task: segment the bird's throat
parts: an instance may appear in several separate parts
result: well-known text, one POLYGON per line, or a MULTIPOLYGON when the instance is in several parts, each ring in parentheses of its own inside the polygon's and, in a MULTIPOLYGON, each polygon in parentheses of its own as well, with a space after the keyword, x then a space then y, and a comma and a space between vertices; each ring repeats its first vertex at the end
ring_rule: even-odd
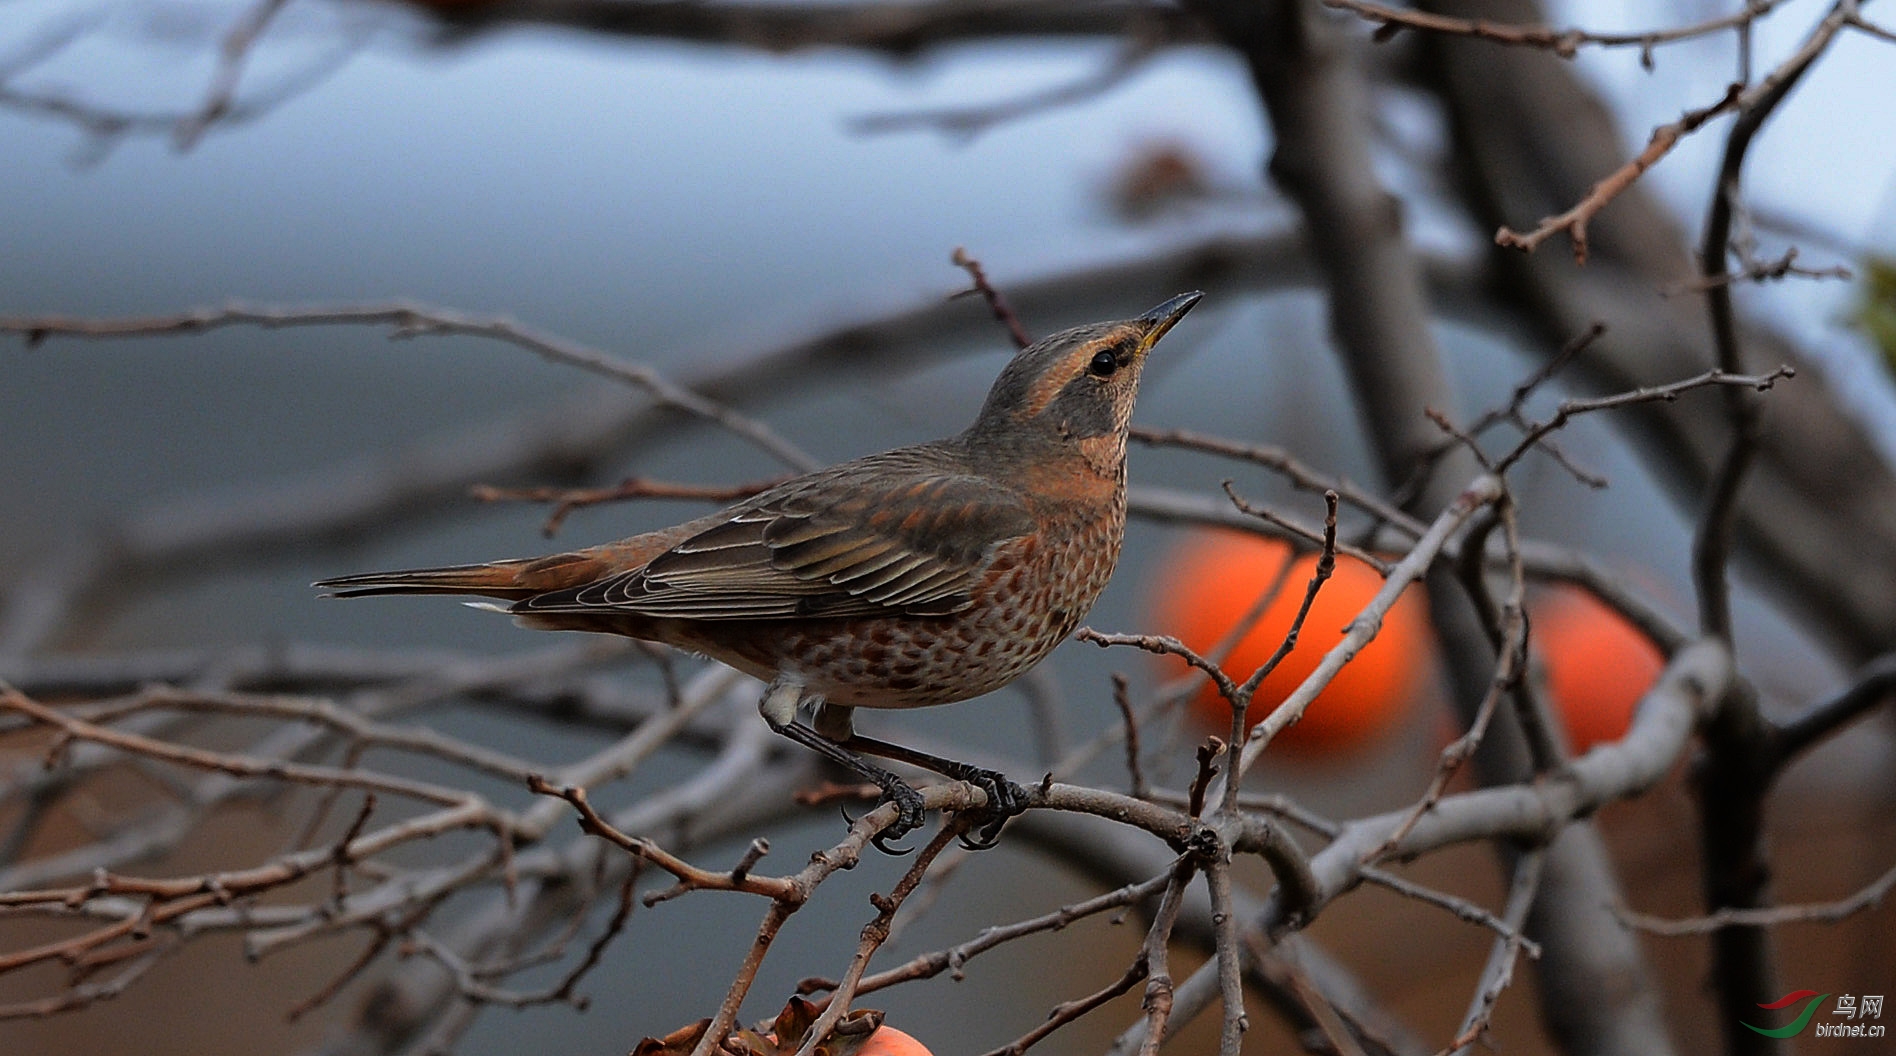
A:
POLYGON ((1080 459, 1103 488, 1120 488, 1124 487, 1127 438, 1123 430, 1073 441, 1073 445, 1080 459))

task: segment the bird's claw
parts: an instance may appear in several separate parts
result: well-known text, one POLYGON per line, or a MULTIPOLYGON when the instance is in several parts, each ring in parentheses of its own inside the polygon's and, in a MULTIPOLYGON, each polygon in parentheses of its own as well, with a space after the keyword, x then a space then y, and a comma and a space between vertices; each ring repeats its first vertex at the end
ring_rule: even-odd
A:
POLYGON ((893 779, 882 787, 882 795, 877 804, 894 803, 897 807, 897 817, 888 827, 871 837, 871 844, 884 853, 897 856, 910 853, 913 848, 898 848, 890 845, 904 838, 923 824, 925 812, 922 796, 916 789, 898 779, 893 779))
POLYGON ((981 789, 986 796, 987 806, 968 813, 981 822, 980 828, 971 835, 964 833, 958 838, 962 847, 972 851, 989 849, 997 844, 999 835, 1006 822, 1026 809, 1028 792, 996 771, 970 767, 968 771, 957 776, 981 789))

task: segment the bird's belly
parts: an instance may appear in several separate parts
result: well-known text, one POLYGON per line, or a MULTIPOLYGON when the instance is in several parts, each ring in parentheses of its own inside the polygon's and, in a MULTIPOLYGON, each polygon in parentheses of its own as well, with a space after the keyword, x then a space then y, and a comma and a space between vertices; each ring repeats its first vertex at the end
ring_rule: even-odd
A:
POLYGON ((699 652, 767 681, 783 675, 804 685, 808 692, 842 705, 875 708, 911 708, 956 702, 1000 689, 1033 666, 1071 632, 1080 614, 1072 610, 1028 611, 1011 607, 986 606, 946 616, 783 621, 727 621, 697 624, 680 622, 650 637, 699 652))
POLYGON ((1044 657, 1071 630, 1045 618, 1025 618, 1013 621, 947 616, 930 620, 854 620, 826 635, 814 627, 788 631, 779 642, 779 667, 827 700, 856 707, 905 708, 951 703, 991 692, 1008 684, 1044 657))

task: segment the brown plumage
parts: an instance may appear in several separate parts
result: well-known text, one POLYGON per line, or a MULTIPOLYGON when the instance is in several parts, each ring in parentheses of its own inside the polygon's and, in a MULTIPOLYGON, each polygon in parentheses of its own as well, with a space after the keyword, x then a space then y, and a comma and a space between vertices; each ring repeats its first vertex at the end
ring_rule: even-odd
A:
POLYGON ((1039 661, 1076 627, 1113 572, 1124 536, 1126 431, 1147 352, 1202 296, 1190 292, 1133 319, 1068 329, 1024 349, 1002 371, 972 427, 954 437, 856 459, 788 481, 722 511, 679 525, 572 553, 453 567, 345 576, 316 583, 339 597, 404 593, 470 594, 496 598, 526 627, 613 633, 697 651, 771 683, 760 709, 774 728, 866 776, 904 806, 900 821, 883 835, 893 840, 919 823, 919 797, 900 780, 836 745, 909 761, 982 784, 998 813, 986 840, 1023 794, 999 776, 851 734, 847 717, 853 707, 903 708, 954 702, 1001 688, 1039 661), (794 719, 803 702, 817 702, 820 734, 794 719))

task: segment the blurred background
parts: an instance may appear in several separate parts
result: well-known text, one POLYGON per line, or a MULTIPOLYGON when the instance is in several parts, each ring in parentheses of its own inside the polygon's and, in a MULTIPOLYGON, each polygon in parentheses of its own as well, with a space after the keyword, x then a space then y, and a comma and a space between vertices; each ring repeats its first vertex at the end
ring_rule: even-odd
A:
MULTIPOLYGON (((898 44, 778 40, 641 23, 634 4, 536 5, 9 0, 0 20, 0 316, 154 317, 200 308, 415 303, 510 319, 693 382, 737 377, 777 352, 865 327, 874 355, 823 360, 734 399, 824 463, 961 430, 1012 347, 975 298, 950 254, 965 246, 1037 335, 1096 317, 1131 316, 1195 284, 1210 294, 1153 361, 1136 421, 1282 446, 1322 471, 1387 489, 1331 338, 1317 274, 1289 249, 1299 214, 1264 175, 1272 137, 1244 60, 1166 7, 1146 25, 1111 7, 1024 5, 1023 12, 1081 12, 1048 31, 944 33, 898 44), (222 114, 201 118, 222 83, 234 85, 222 114)), ((365 326, 224 330, 119 340, 0 341, 0 663, 137 650, 324 644, 525 655, 550 641, 436 598, 320 603, 306 583, 350 571, 520 556, 592 544, 697 515, 705 505, 655 500, 575 511, 548 541, 544 506, 436 496, 362 526, 207 551, 171 545, 221 518, 411 465, 426 451, 644 406, 640 393, 480 336, 410 336, 365 326), (53 619, 36 599, 86 581, 83 602, 53 619), (102 583, 85 572, 114 546, 131 555, 102 583)), ((1896 449, 1896 402, 1878 344, 1877 261, 1896 254, 1896 128, 1889 43, 1847 33, 1825 55, 1752 152, 1745 190, 1759 255, 1853 274, 1743 285, 1741 313, 1796 348, 1804 374, 1862 441, 1865 476, 1887 477, 1896 449)), ((1459 149, 1411 33, 1386 46, 1335 14, 1375 86, 1376 163, 1437 283, 1435 332, 1463 419, 1504 401, 1547 344, 1486 285, 1492 228, 1458 196, 1459 149)), ((323 986, 359 949, 335 940, 252 964, 222 938, 169 961, 117 999, 53 1019, 0 1022, 4 1052, 289 1052, 333 1040, 358 1011, 364 983, 291 1025, 282 1012, 323 986)), ((585 984, 593 1007, 487 1011, 456 1052, 612 1052, 711 1012, 762 910, 699 897, 645 910, 585 984)), ((1528 535, 1585 550, 1689 623, 1690 510, 1615 419, 1598 415, 1562 434, 1567 454, 1612 483, 1597 492, 1548 459, 1529 459, 1514 478, 1528 535)), ((1772 815, 1784 900, 1839 898, 1885 869, 1895 840, 1888 723, 1863 723, 1791 771, 1772 815)), ((1428 1040, 1453 1031, 1488 945, 1484 932, 1380 890, 1341 903, 1311 930, 1428 1040)), ((1056 1003, 1110 981, 1137 945, 1137 929, 1100 927, 1093 963, 1049 974, 1027 950, 865 1001, 943 1053, 983 1051, 1020 1034, 1056 1003)), ((1450 721, 1434 661, 1404 671, 1401 706, 1347 746, 1286 756, 1257 779, 1337 818, 1399 808, 1425 788, 1450 721)), ((1726 32, 1657 49, 1583 49, 1569 67, 1637 151, 1650 129, 1718 98, 1740 62, 1738 37, 1726 32)), ((1737 597, 1741 662, 1778 715, 1835 691, 1865 656, 1748 572, 1737 597)), ((1034 851, 1008 846, 972 859, 948 894, 884 955, 892 961, 1098 891, 1034 851)), ((768 454, 709 428, 671 427, 562 466, 528 466, 493 485, 610 484, 626 476, 730 485, 783 472, 768 454)), ((1677 916, 1703 909, 1676 833, 1693 825, 1689 790, 1680 779, 1601 818, 1636 908, 1677 916)), ((756 1019, 804 976, 841 970, 870 890, 885 890, 900 867, 872 859, 793 922, 744 1013, 756 1019)), ((1863 928, 1786 930, 1785 989, 1892 990, 1887 908, 1863 928)), ((1194 537, 1152 520, 1135 522, 1120 573, 1087 623, 1106 631, 1149 630, 1170 582, 1163 569, 1194 537)), ((1125 671, 1143 694, 1162 676, 1144 657, 1069 643, 1052 661, 1066 737, 1083 739, 1116 719, 1108 673, 1125 671)), ((868 720, 869 728, 1006 753, 1043 735, 1014 691, 958 707, 868 720)), ((1322 506, 1253 467, 1134 445, 1132 480, 1218 497, 1220 481, 1314 523, 1322 506)), ((1648 939, 1681 1052, 1714 1034, 1701 939, 1648 939)), ((1690 137, 1639 185, 1694 240, 1724 139, 1690 137)), ((571 756, 603 737, 452 702, 425 715, 428 725, 571 756)), ((1547 21, 1629 32, 1728 15, 1736 4, 1552 4, 1547 21)), ((270 807, 203 830, 147 872, 190 872, 240 846, 274 847, 270 807)), ((1472 848, 1427 859, 1414 874, 1492 906, 1505 890, 1488 852, 1472 848)), ((1753 26, 1747 46, 1761 69, 1794 49, 1825 5, 1788 2, 1753 26)), ((1547 1045, 1525 990, 1506 998, 1495 1029, 1508 1052, 1547 1045)), ((820 809, 774 839, 784 866, 841 835, 835 815, 820 809)), ((1135 1013, 1136 1003, 1051 1039, 1048 1052, 1099 1051, 1135 1013)), ((1154 762, 1161 780, 1182 785, 1199 731, 1183 726, 1154 762)), ((1654 313, 1698 295, 1644 285, 1654 313)), ((3 991, 9 1001, 44 992, 45 976, 3 991)), ((1538 252, 1564 266, 1570 247, 1556 237, 1538 252)), ((707 864, 730 860, 742 843, 703 850, 707 864)), ((1118 788, 1113 752, 1092 773, 1118 788)))

